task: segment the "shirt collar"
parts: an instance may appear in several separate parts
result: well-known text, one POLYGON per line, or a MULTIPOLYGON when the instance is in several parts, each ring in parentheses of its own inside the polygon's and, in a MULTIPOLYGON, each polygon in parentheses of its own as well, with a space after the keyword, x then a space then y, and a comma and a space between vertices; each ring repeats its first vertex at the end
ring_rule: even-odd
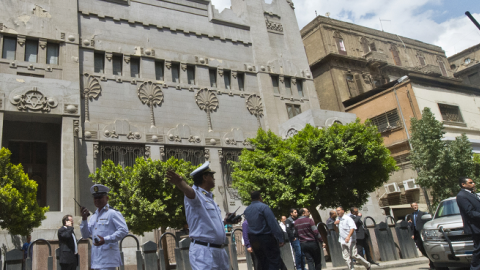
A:
POLYGON ((472 193, 470 190, 462 188, 464 190, 470 193, 472 193))
POLYGON ((202 193, 207 197, 209 198, 213 198, 213 194, 209 191, 205 190, 202 188, 195 185, 193 185, 194 189, 196 189, 200 191, 202 193))
POLYGON ((300 216, 298 219, 306 218, 306 216, 300 216))
MULTIPOLYGON (((111 208, 108 203, 100 210, 105 210, 106 211, 111 208)), ((99 209, 97 209, 96 212, 99 213, 100 213, 99 209)))

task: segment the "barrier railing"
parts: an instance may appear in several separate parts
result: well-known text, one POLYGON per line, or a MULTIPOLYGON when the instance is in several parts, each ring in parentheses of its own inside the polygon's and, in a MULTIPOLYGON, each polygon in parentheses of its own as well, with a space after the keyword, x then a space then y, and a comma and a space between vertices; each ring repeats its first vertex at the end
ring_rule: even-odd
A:
POLYGON ((45 242, 48 246, 49 251, 49 255, 47 259, 47 270, 53 270, 53 261, 51 245, 48 240, 42 239, 35 239, 29 246, 27 252, 26 266, 26 270, 32 270, 32 259, 30 255, 31 254, 30 251, 34 244, 38 242, 45 242))

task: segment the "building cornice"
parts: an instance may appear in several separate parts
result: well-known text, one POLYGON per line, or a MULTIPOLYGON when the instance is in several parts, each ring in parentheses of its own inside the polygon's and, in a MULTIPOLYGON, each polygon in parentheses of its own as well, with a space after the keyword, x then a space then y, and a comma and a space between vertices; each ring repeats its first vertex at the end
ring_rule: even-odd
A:
POLYGON ((404 43, 409 45, 434 51, 443 55, 445 55, 445 53, 441 47, 434 45, 426 43, 406 37, 400 36, 400 40, 398 35, 385 32, 351 23, 341 21, 322 16, 318 16, 303 28, 301 30, 301 35, 303 39, 305 37, 322 25, 327 25, 342 28, 348 31, 358 32, 386 39, 393 41, 397 43, 404 43))

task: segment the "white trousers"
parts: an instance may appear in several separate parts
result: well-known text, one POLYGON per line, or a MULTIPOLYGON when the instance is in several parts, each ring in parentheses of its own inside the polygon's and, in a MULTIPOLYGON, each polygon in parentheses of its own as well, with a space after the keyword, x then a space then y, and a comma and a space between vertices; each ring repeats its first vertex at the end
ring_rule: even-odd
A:
POLYGON ((370 267, 370 263, 366 261, 363 257, 357 254, 356 241, 351 241, 348 243, 343 243, 341 244, 343 257, 347 264, 348 269, 354 269, 353 259, 354 259, 368 269, 370 267))
POLYGON ((229 259, 225 249, 221 248, 217 248, 209 247, 197 244, 191 243, 189 250, 189 257, 192 270, 229 270, 229 259))

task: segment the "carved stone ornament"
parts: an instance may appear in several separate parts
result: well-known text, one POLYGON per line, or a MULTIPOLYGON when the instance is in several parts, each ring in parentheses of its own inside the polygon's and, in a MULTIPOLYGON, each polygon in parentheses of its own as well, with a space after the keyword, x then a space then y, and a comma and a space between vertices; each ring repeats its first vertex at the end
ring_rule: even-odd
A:
POLYGON ((74 129, 73 129, 75 134, 78 135, 78 134, 80 130, 79 120, 73 120, 73 125, 74 129))
POLYGON ((281 75, 279 77, 280 82, 283 83, 284 83, 284 77, 285 76, 281 75))
POLYGON ((12 104, 16 106, 19 111, 25 111, 30 110, 37 111, 50 112, 52 108, 57 107, 58 103, 56 99, 52 97, 47 97, 43 95, 40 91, 38 91, 37 87, 33 87, 33 89, 28 91, 21 95, 15 95, 11 101, 12 104))
POLYGON ((237 71, 232 71, 231 74, 234 79, 238 78, 237 77, 237 71))
POLYGON ((210 113, 218 108, 219 102, 217 97, 214 91, 209 90, 205 89, 202 89, 196 93, 195 98, 196 102, 200 109, 206 111, 207 115, 207 116, 209 131, 212 131, 212 123, 210 113))
POLYGON ((209 149, 205 149, 204 151, 205 155, 205 160, 207 160, 208 162, 210 155, 210 150, 209 149))
POLYGON ((298 134, 298 131, 294 128, 290 128, 287 132, 286 136, 287 138, 292 137, 297 134, 298 134))
POLYGON ((99 146, 98 144, 94 144, 93 147, 93 155, 94 159, 96 159, 99 153, 99 146))
POLYGON ((250 141, 249 141, 246 139, 245 139, 242 144, 245 146, 250 146, 251 145, 250 141))
POLYGON ((163 160, 165 156, 165 148, 164 146, 160 146, 159 148, 160 154, 160 160, 163 160))
POLYGON ((144 155, 146 161, 148 158, 150 158, 151 153, 150 148, 151 150, 150 146, 145 146, 145 150, 144 155))
POLYGON ((186 71, 187 67, 187 64, 183 63, 180 64, 182 70, 185 71, 186 71))
POLYGON ((39 47, 40 45, 41 49, 45 49, 45 48, 47 44, 47 40, 45 39, 39 39, 39 47))
POLYGON ((141 84, 138 89, 138 96, 143 105, 144 104, 145 104, 150 107, 150 111, 151 125, 153 128, 155 125, 155 121, 153 107, 161 104, 164 98, 164 96, 162 90, 160 86, 150 81, 148 81, 141 84))
POLYGON ((85 122, 89 122, 89 100, 92 100, 97 98, 100 94, 102 90, 101 86, 97 78, 96 78, 92 76, 85 72, 84 77, 84 83, 83 96, 85 104, 85 122))
POLYGON ((283 27, 281 23, 279 23, 268 20, 268 18, 265 19, 266 26, 268 30, 271 30, 279 32, 283 32, 283 27))
POLYGON ((170 141, 180 142, 183 140, 179 137, 181 136, 170 134, 169 133, 168 138, 170 141))
POLYGON ((237 145, 237 143, 235 139, 231 138, 225 138, 225 143, 228 145, 237 145))
POLYGON ((113 56, 114 55, 110 52, 106 52, 105 55, 106 59, 109 61, 111 61, 113 56))
POLYGON ((294 8, 295 10, 294 4, 292 0, 287 0, 287 2, 293 10, 294 8))
POLYGON ((291 81, 293 85, 296 85, 296 78, 292 78, 291 81))
POLYGON ((23 46, 25 44, 26 38, 27 37, 23 36, 18 35, 17 38, 17 43, 21 46, 23 46))
POLYGON ((257 118, 257 122, 260 128, 261 128, 260 116, 261 117, 263 117, 263 104, 260 97, 258 95, 254 94, 248 97, 246 101, 246 105, 249 112, 257 118))
POLYGON ((135 139, 137 140, 141 138, 141 134, 138 132, 131 132, 127 135, 127 139, 131 140, 135 140, 135 139))
POLYGON ((220 75, 222 77, 224 73, 224 70, 220 68, 218 70, 219 77, 220 75))
POLYGON ((113 131, 106 130, 104 132, 105 137, 110 138, 119 138, 119 136, 114 129, 113 131))
POLYGON ((188 140, 189 142, 194 143, 200 143, 201 141, 200 137, 199 136, 195 136, 191 135, 188 140))
POLYGON ((223 159, 223 150, 218 150, 218 153, 220 161, 224 160, 223 159))
POLYGON ((128 55, 124 55, 124 59, 125 63, 129 64, 130 62, 130 56, 128 55))
POLYGON ((171 61, 165 61, 165 66, 167 69, 171 69, 171 64, 172 66, 171 61))

